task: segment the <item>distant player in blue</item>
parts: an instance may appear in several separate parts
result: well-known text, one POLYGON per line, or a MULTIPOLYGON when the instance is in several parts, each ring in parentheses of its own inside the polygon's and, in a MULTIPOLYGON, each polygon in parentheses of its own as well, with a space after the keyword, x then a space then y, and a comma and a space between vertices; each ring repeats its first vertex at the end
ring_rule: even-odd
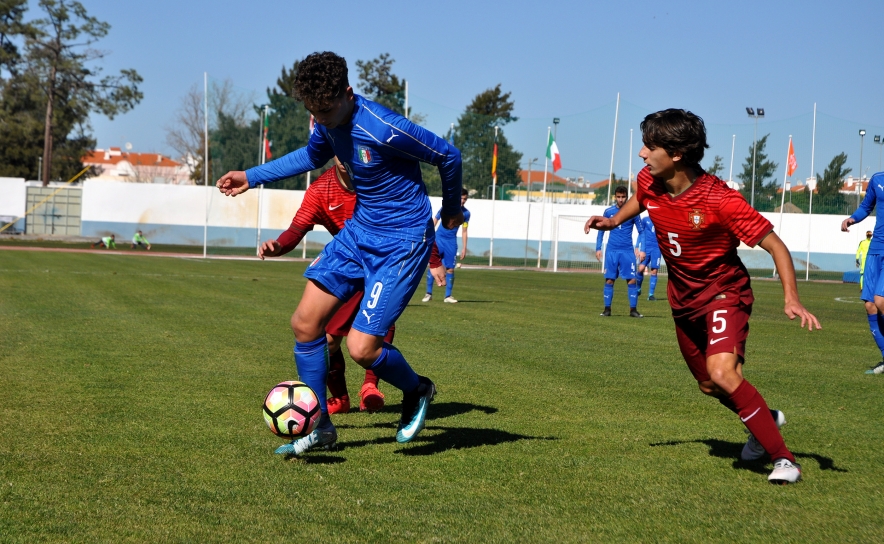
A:
MULTIPOLYGON (((633 226, 637 229, 641 237, 643 227, 639 217, 635 217, 628 220, 610 232, 604 254, 604 276, 606 281, 604 289, 604 309, 600 316, 611 316, 611 306, 613 298, 615 280, 620 277, 627 281, 630 310, 630 317, 640 318, 644 316, 637 311, 637 304, 639 287, 636 282, 636 255, 633 243, 633 226)), ((606 218, 613 217, 627 200, 627 188, 619 185, 615 190, 615 205, 606 209, 603 214, 606 218)), ((603 252, 603 242, 604 232, 599 231, 596 246, 596 257, 601 263, 603 252)))
MULTIPOLYGON (((867 313, 869 326, 874 340, 882 356, 882 361, 865 372, 871 374, 884 374, 884 336, 882 332, 884 328, 884 214, 881 207, 877 207, 876 220, 872 240, 869 246, 864 268, 861 294, 861 298, 864 302, 867 313)), ((848 232, 848 226, 861 222, 875 210, 878 200, 884 202, 884 171, 873 175, 868 185, 866 195, 857 210, 841 223, 841 231, 848 232)))
POLYGON ((649 292, 648 301, 655 301, 655 291, 657 283, 657 275, 661 264, 662 258, 658 243, 656 236, 655 228, 649 216, 644 216, 641 220, 643 233, 638 238, 638 263, 636 282, 640 296, 644 276, 644 272, 647 268, 650 272, 649 292))
MULTIPOLYGON (((454 280, 454 270, 458 252, 457 235, 458 228, 450 229, 440 226, 436 232, 436 243, 446 274, 446 289, 444 303, 455 303, 459 302, 452 296, 454 280)), ((468 233, 468 225, 471 214, 464 206, 468 198, 468 193, 466 189, 462 189, 461 198, 461 210, 465 221, 461 224, 462 236, 462 250, 460 254, 460 261, 464 259, 467 251, 468 233)), ((432 298, 433 285, 435 281, 428 268, 427 273, 427 291, 421 302, 429 302, 432 298)), ((438 225, 441 220, 441 210, 435 215, 434 225, 438 225)))
POLYGON ((459 199, 462 187, 461 152, 441 138, 397 114, 354 93, 348 81, 347 61, 331 52, 309 54, 299 65, 295 80, 295 95, 315 117, 316 127, 306 146, 269 163, 244 171, 229 172, 219 179, 216 186, 227 196, 234 196, 260 184, 278 180, 319 168, 337 156, 349 173, 358 199, 353 216, 304 272, 309 281, 291 322, 296 341, 294 355, 299 377, 319 395, 322 415, 315 432, 277 449, 276 453, 298 455, 312 449, 334 447, 338 435, 329 417, 325 397, 328 363, 325 325, 341 305, 359 290, 365 293, 346 343, 351 357, 364 368, 370 368, 380 378, 403 391, 402 412, 395 439, 401 443, 412 441, 424 426, 427 408, 436 393, 435 383, 416 373, 397 349, 382 340, 388 329, 399 317, 421 281, 435 235, 427 191, 421 177, 420 161, 438 167, 443 188, 442 225, 453 230, 463 222, 459 199))

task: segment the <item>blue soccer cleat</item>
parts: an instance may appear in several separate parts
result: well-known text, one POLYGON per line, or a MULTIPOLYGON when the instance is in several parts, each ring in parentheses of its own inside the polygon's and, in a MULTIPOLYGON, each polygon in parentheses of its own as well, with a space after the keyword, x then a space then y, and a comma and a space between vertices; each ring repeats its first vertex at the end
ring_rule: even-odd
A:
POLYGON ((413 392, 407 394, 403 397, 402 408, 402 415, 397 429, 396 440, 400 443, 407 443, 414 439, 423 428, 426 416, 428 406, 433 399, 436 393, 436 389, 434 383, 426 377, 420 377, 420 383, 417 389, 413 392))
POLYGON ((275 450, 275 454, 298 456, 310 450, 329 450, 334 448, 336 443, 337 437, 336 429, 332 425, 321 429, 317 428, 307 436, 294 440, 289 444, 281 446, 275 450))

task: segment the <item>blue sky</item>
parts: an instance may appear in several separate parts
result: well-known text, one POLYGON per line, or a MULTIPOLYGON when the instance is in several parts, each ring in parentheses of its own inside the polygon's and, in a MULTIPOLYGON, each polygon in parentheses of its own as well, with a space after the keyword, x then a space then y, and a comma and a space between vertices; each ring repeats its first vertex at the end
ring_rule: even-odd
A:
POLYGON ((859 170, 860 128, 866 128, 863 170, 877 171, 882 147, 872 144, 873 134, 884 134, 884 82, 880 28, 884 15, 882 0, 804 1, 661 1, 606 2, 450 0, 436 3, 380 0, 373 2, 271 0, 246 2, 195 0, 136 2, 81 0, 91 14, 112 24, 110 35, 98 45, 110 53, 103 62, 106 73, 132 67, 144 77, 144 100, 136 109, 111 121, 96 115, 91 122, 100 148, 131 142, 134 150, 172 153, 165 143, 165 131, 182 96, 208 72, 211 78, 231 79, 238 88, 254 90, 259 98, 275 81, 282 67, 316 50, 332 50, 347 58, 354 74, 353 62, 388 52, 395 59, 394 72, 409 81, 412 109, 427 115, 428 128, 443 132, 476 94, 499 83, 512 95, 520 121, 504 130, 519 151, 543 164, 547 126, 559 116, 558 141, 567 175, 604 179, 610 166, 616 95, 622 96, 614 171, 624 176, 628 169, 629 128, 634 129, 634 155, 640 147, 638 124, 645 114, 668 107, 688 108, 706 119, 711 146, 704 164, 721 154, 728 174, 732 136, 736 135, 735 172, 752 144, 753 124, 744 107, 765 107, 766 117, 758 123, 758 135, 771 134, 768 151, 783 170, 789 134, 794 135, 799 179, 809 176, 813 103, 818 103, 815 169, 819 173, 836 153, 847 152, 855 173, 859 170))

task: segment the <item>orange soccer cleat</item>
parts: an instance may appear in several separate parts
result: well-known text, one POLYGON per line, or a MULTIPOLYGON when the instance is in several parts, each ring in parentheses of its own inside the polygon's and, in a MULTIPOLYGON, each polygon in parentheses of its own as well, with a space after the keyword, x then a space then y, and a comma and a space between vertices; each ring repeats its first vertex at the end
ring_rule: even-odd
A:
POLYGON ((360 390, 361 401, 360 399, 360 410, 369 412, 370 413, 378 411, 384 407, 385 401, 385 396, 379 390, 375 384, 371 383, 365 383, 360 390))

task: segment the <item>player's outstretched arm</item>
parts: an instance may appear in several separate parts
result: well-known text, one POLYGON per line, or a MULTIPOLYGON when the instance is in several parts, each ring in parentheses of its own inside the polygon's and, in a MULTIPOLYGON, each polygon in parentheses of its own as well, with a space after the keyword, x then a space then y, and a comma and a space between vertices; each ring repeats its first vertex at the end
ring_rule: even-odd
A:
POLYGON ((258 257, 263 260, 267 257, 274 257, 278 256, 282 254, 282 245, 276 240, 267 240, 258 248, 258 257))
POLYGON ((226 196, 232 196, 234 197, 245 192, 249 189, 249 185, 245 171, 229 171, 216 181, 216 187, 226 196))
POLYGON ((620 209, 613 217, 609 218, 602 216, 593 216, 586 222, 584 230, 587 235, 592 228, 599 230, 612 230, 627 220, 633 218, 641 213, 641 207, 634 194, 620 209))
POLYGON ((794 268, 791 255, 787 247, 774 232, 770 232, 758 245, 772 256, 783 287, 785 304, 784 311, 791 321, 800 316, 802 329, 807 325, 808 330, 822 329, 818 319, 801 304, 798 293, 794 268))

